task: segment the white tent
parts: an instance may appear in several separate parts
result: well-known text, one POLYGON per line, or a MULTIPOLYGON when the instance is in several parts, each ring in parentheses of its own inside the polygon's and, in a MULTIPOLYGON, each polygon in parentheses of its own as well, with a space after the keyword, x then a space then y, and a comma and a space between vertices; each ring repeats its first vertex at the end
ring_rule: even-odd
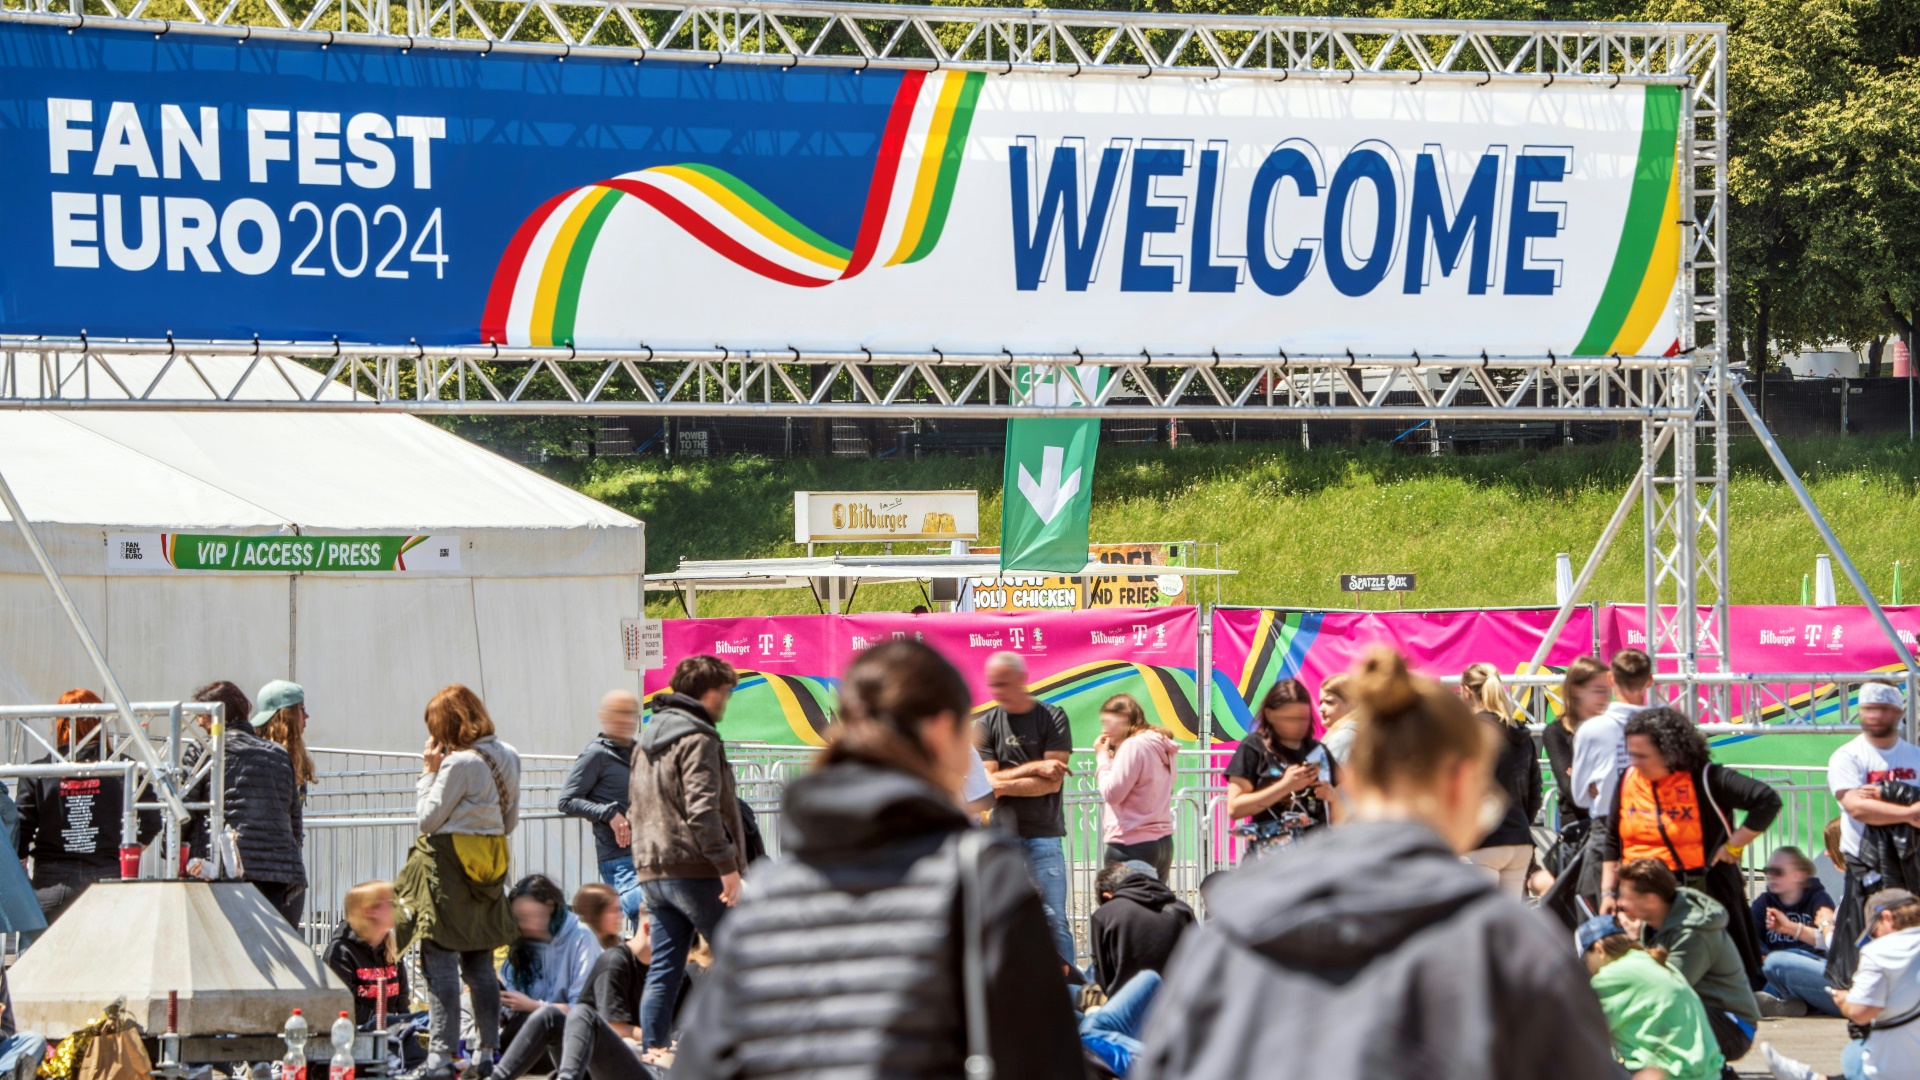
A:
MULTIPOLYGON (((230 678, 252 694, 269 678, 293 678, 307 689, 311 745, 417 751, 423 739, 421 708, 437 688, 464 681, 484 695, 503 737, 526 752, 571 753, 593 732, 597 698, 611 687, 639 688, 638 673, 624 670, 619 621, 642 612, 643 524, 416 418, 398 415, 47 410, 0 413, 0 465, 126 692, 135 700, 172 700, 215 678, 230 678), (142 564, 117 557, 109 537, 156 536, 430 537, 450 554, 396 570, 299 572, 178 570, 149 542, 142 564)), ((97 678, 15 527, 0 524, 0 702, 49 702, 69 687, 97 687, 97 678)), ((208 360, 162 372, 164 358, 113 361, 114 372, 138 394, 145 379, 230 381, 247 361, 208 360)), ((348 394, 310 370, 288 368, 289 390, 339 400, 348 394)))

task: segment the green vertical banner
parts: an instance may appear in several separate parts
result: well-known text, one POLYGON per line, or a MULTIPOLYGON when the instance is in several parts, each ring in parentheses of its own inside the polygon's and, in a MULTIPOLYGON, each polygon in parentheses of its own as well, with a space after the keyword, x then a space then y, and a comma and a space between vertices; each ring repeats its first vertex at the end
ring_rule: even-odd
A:
MULTIPOLYGON (((1099 428, 1098 417, 1081 418, 1016 419, 1008 422, 1003 482, 1001 556, 1002 572, 1079 573, 1089 559, 1089 521, 1099 428)), ((1081 405, 1094 398, 1106 378, 1103 369, 1090 365, 1069 373, 1024 371, 1019 376, 1033 380, 1031 395, 1036 404, 1081 405)))

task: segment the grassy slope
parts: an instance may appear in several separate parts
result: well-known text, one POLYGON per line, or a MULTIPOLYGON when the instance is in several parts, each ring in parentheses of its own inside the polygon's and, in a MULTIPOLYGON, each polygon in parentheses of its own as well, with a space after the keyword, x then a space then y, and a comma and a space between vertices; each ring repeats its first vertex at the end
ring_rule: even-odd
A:
MULTIPOLYGON (((1421 576, 1412 603, 1427 608, 1551 603, 1553 554, 1571 551, 1577 564, 1590 552, 1637 462, 1637 443, 1618 446, 1432 459, 1375 447, 1303 451, 1284 444, 1103 448, 1096 477, 1092 538, 1097 542, 1192 540, 1220 543, 1220 565, 1240 571, 1220 586, 1225 603, 1345 606, 1335 576, 1342 572, 1415 571, 1421 576)), ((732 457, 690 462, 600 463, 574 480, 582 490, 648 522, 649 568, 668 569, 679 559, 803 554, 791 540, 793 490, 977 488, 986 544, 997 538, 1001 480, 999 458, 908 461, 778 460, 732 457)), ((1911 568, 1920 548, 1909 524, 1920 505, 1920 451, 1897 437, 1789 441, 1788 453, 1880 600, 1889 600, 1895 559, 1911 568)), ((1820 546, 1818 537, 1757 446, 1747 442, 1736 449, 1731 500, 1733 600, 1738 603, 1795 603, 1820 546)), ((1598 574, 1592 599, 1637 601, 1643 580, 1638 510, 1598 574)), ((801 591, 703 595, 702 616, 795 613, 817 610, 801 591)), ((862 590, 855 608, 901 610, 919 601, 918 590, 895 587, 862 590)), ((650 611, 679 614, 677 603, 657 596, 650 611)), ((1842 579, 1841 601, 1852 596, 1842 579)))

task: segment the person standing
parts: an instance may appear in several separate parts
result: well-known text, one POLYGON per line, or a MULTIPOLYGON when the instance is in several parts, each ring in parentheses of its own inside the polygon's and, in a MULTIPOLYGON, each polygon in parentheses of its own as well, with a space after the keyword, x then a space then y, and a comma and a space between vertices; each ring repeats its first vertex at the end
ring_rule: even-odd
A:
POLYGON ((1228 787, 1227 808, 1230 819, 1248 821, 1258 830, 1249 846, 1254 853, 1263 850, 1298 821, 1302 830, 1318 829, 1332 823, 1339 803, 1334 794, 1342 776, 1338 767, 1310 733, 1312 724, 1311 700, 1303 683, 1294 678, 1281 678, 1271 686, 1262 700, 1257 728, 1241 739, 1225 770, 1228 787))
POLYGON ((1825 986, 1825 949, 1821 943, 1824 934, 1830 933, 1835 914, 1834 902, 1814 873, 1814 864, 1795 846, 1780 846, 1771 853, 1765 872, 1766 889, 1751 905, 1752 922, 1761 942, 1766 987, 1758 995, 1763 1016, 1804 1016, 1810 1008, 1834 1017, 1840 1014, 1825 986))
MULTIPOLYGON (((1645 859, 1663 864, 1681 883, 1709 895, 1729 913, 1744 914, 1750 905, 1740 861, 1745 848, 1766 831, 1781 810, 1782 801, 1769 785, 1711 762, 1708 744, 1693 721, 1673 708, 1658 707, 1638 713, 1627 723, 1625 743, 1632 763, 1620 780, 1608 815, 1597 824, 1598 848, 1602 861, 1602 913, 1611 913, 1617 902, 1620 864, 1645 859), (1737 829, 1731 816, 1735 810, 1744 812, 1737 829)), ((1757 981, 1762 977, 1761 948, 1750 919, 1736 917, 1727 928, 1747 973, 1757 981)))
POLYGON ((992 784, 996 803, 991 823, 1014 832, 1025 852, 1028 868, 1039 892, 1057 951, 1077 976, 1075 943, 1068 918, 1067 864, 1064 843, 1066 832, 1062 792, 1072 746, 1071 730, 1064 710, 1036 699, 1029 691, 1027 661, 1017 653, 999 652, 989 657, 985 670, 987 686, 995 704, 980 717, 981 757, 992 784))
POLYGON ((1103 705, 1099 716, 1102 732, 1095 740, 1096 778, 1103 802, 1102 836, 1105 846, 1104 859, 1107 864, 1138 860, 1151 865, 1162 882, 1169 878, 1173 855, 1173 825, 1171 804, 1177 743, 1160 728, 1148 723, 1142 706, 1131 695, 1121 694, 1109 698, 1103 705))
POLYGON ((1608 666, 1594 657, 1582 656, 1571 661, 1563 674, 1560 716, 1543 731, 1542 742, 1559 795, 1558 808, 1562 833, 1566 835, 1570 825, 1581 822, 1580 841, 1585 844, 1585 823, 1591 820, 1589 813, 1580 803, 1571 777, 1576 733, 1585 722, 1603 713, 1612 702, 1612 682, 1608 666))
POLYGON ((1526 877, 1534 854, 1532 826, 1543 800, 1543 784, 1532 736, 1503 687, 1497 671, 1491 664, 1475 663, 1462 673, 1460 691, 1470 708, 1497 733, 1499 750, 1494 773, 1495 788, 1505 797, 1505 809, 1500 824, 1488 833, 1466 859, 1486 871, 1505 893, 1525 898, 1526 877))
POLYGON ((251 718, 251 725, 260 736, 286 750, 294 767, 298 794, 303 803, 310 786, 315 782, 317 774, 316 764, 305 744, 305 737, 309 716, 305 703, 304 690, 299 684, 284 680, 272 680, 262 687, 256 699, 256 709, 251 718))
MULTIPOLYGON (((1609 703, 1603 712, 1581 723, 1574 736, 1570 779, 1573 785, 1575 805, 1586 811, 1595 822, 1605 819, 1612 807, 1612 800, 1628 763, 1625 744, 1625 721, 1647 707, 1653 677, 1652 660, 1644 651, 1628 648, 1615 653, 1609 665, 1610 682, 1619 699, 1609 703)), ((1602 857, 1598 852, 1600 828, 1596 827, 1589 833, 1588 856, 1583 864, 1577 888, 1580 896, 1595 898, 1601 889, 1602 857)), ((1608 910, 1601 903, 1598 910, 1608 910)))
MULTIPOLYGON (((31 887, 46 926, 52 924, 93 881, 119 879, 123 820, 123 778, 117 774, 59 777, 22 777, 18 782, 18 824, 13 834, 17 857, 34 860, 31 887)), ((98 716, 58 717, 54 723, 55 745, 61 757, 77 762, 97 762, 105 758, 105 732, 98 716)), ((101 699, 90 690, 78 689, 61 694, 59 704, 99 704, 101 699)), ((143 816, 141 841, 148 839, 159 823, 143 816)), ((41 765, 55 763, 50 754, 33 762, 41 765)))
POLYGON ((652 956, 640 1013, 649 1064, 672 1065, 670 1017, 684 974, 695 933, 712 942, 726 910, 738 901, 747 857, 745 833, 732 770, 717 729, 738 679, 733 666, 715 656, 697 655, 680 660, 669 682, 670 692, 655 699, 653 716, 640 735, 632 763, 629 794, 629 820, 635 871, 650 918, 652 956))
POLYGON ((1618 907, 1623 927, 1644 945, 1666 949, 1669 964, 1688 980, 1707 1010, 1709 1023, 1726 1061, 1737 1061, 1751 1048, 1760 1018, 1759 1006, 1729 927, 1740 924, 1724 906, 1703 892, 1682 886, 1666 865, 1656 859, 1646 858, 1627 863, 1619 872, 1620 891, 1618 907))
POLYGON ((1322 730, 1320 739, 1337 765, 1345 765, 1349 757, 1354 737, 1353 705, 1350 700, 1349 675, 1343 671, 1328 676, 1320 683, 1318 706, 1322 730))
POLYGON ((856 657, 841 682, 841 711, 811 772, 788 785, 783 798, 783 853, 760 869, 749 897, 721 924, 712 968, 690 1000, 673 1080, 743 1080, 802 1076, 932 1078, 990 1075, 997 1080, 1080 1080, 1083 1058, 1060 961, 1021 849, 1001 829, 974 830, 959 805, 958 791, 973 752, 970 690, 960 673, 934 650, 917 641, 893 639, 856 657), (992 1059, 985 1070, 967 1067, 974 1050, 992 1059), (986 1046, 969 1045, 969 1027, 985 1029, 986 1046))
POLYGON ((1353 680, 1359 721, 1344 788, 1353 817, 1271 857, 1244 865, 1210 888, 1209 921, 1188 932, 1154 1007, 1132 1080, 1204 1080, 1264 1076, 1293 1061, 1323 1080, 1373 1080, 1386 1077, 1471 1077, 1477 1080, 1613 1080, 1618 1077, 1605 1019, 1565 936, 1459 859, 1481 838, 1495 752, 1493 732, 1445 687, 1408 674, 1403 658, 1384 648, 1372 651, 1353 680))
POLYGON ((1911 787, 1920 781, 1920 750, 1899 735, 1907 704, 1901 691, 1889 684, 1872 682, 1861 685, 1857 697, 1857 716, 1862 733, 1832 753, 1828 768, 1828 783, 1842 810, 1840 847, 1845 861, 1844 883, 1826 968, 1827 985, 1842 988, 1850 985, 1859 942, 1868 928, 1862 920, 1866 895, 1888 885, 1920 888, 1920 871, 1913 864, 1912 830, 1920 825, 1920 806, 1911 787))
POLYGON ((516 925, 505 895, 509 863, 508 839, 519 821, 521 765, 516 749, 499 739, 483 702, 471 689, 455 683, 439 691, 426 707, 424 719, 428 734, 416 796, 417 839, 394 885, 400 903, 395 949, 402 951, 418 939, 429 1014, 428 1059, 418 1074, 419 1080, 452 1080, 461 1070, 454 1053, 461 1017, 460 984, 464 981, 470 994, 478 1044, 472 1063, 476 1080, 487 1077, 500 1046, 501 994, 492 954, 515 939, 516 925))
POLYGON ((562 786, 557 808, 563 814, 588 820, 594 836, 600 881, 619 891, 622 910, 628 919, 635 919, 643 904, 631 850, 632 836, 627 814, 630 794, 632 749, 640 713, 640 701, 630 690, 612 690, 603 697, 597 714, 601 733, 590 741, 575 761, 562 786))
MULTIPOLYGON (((215 681, 197 690, 194 701, 223 704, 227 718, 225 730, 224 826, 232 835, 240 872, 230 875, 253 884, 298 933, 308 890, 303 855, 303 809, 294 764, 286 749, 258 736, 251 718, 255 716, 245 693, 230 681, 215 681)), ((191 847, 193 854, 206 859, 214 839, 207 835, 207 818, 201 818, 191 847)), ((201 786, 199 797, 189 801, 203 801, 206 790, 201 786)))

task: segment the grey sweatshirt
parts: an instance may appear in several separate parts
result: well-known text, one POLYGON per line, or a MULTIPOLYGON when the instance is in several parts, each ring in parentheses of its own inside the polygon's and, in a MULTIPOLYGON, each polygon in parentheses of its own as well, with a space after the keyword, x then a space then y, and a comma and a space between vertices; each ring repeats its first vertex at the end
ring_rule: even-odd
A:
POLYGON ((520 762, 515 749, 491 735, 476 741, 472 747, 447 755, 436 772, 423 773, 417 784, 416 816, 421 834, 510 835, 518 823, 520 762), (505 787, 506 803, 503 813, 493 776, 483 752, 498 766, 505 787))

